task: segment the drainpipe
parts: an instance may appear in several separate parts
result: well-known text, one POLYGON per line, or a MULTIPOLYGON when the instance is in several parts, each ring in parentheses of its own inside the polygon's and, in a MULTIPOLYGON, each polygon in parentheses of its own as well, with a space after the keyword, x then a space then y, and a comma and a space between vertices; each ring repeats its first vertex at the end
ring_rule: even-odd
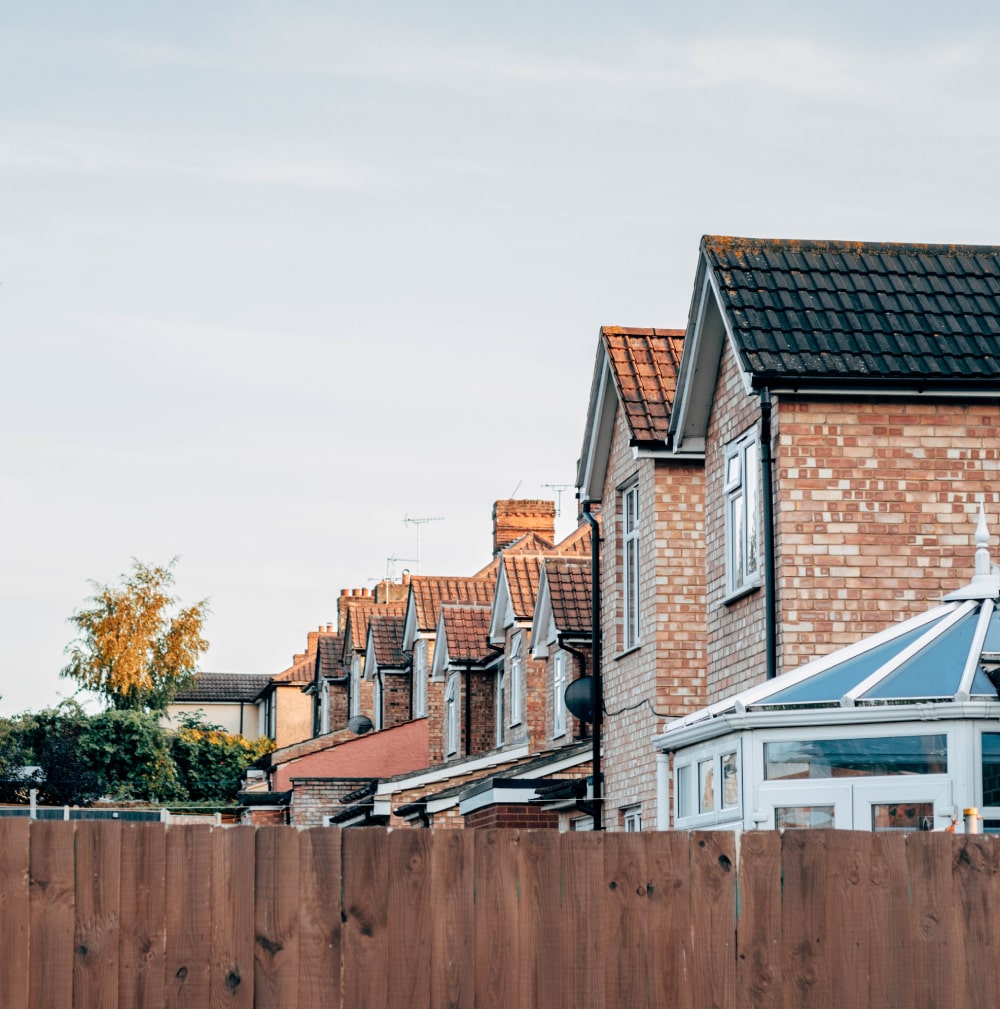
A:
POLYGON ((599 526, 591 511, 591 502, 587 501, 582 503, 582 514, 591 527, 592 581, 592 635, 591 674, 593 679, 592 772, 593 782, 594 830, 603 830, 603 798, 601 762, 601 745, 603 714, 603 690, 600 663, 601 636, 600 609, 600 547, 599 526))
POLYGON ((761 454, 760 458, 762 482, 763 526, 763 550, 765 569, 765 629, 766 679, 773 679, 777 674, 775 558, 774 553, 774 526, 772 480, 771 430, 772 408, 769 390, 765 387, 760 392, 761 426, 761 454))

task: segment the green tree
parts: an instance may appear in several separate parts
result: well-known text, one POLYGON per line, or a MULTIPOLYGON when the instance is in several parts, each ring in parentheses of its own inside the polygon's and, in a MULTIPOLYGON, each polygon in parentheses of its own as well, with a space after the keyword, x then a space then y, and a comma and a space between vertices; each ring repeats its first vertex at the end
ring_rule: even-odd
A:
POLYGON ((181 717, 181 728, 172 735, 172 750, 179 775, 192 801, 231 801, 235 799, 239 783, 248 767, 275 747, 273 741, 265 737, 252 742, 241 735, 228 733, 219 726, 202 721, 199 713, 181 717))
POLYGON ((208 613, 208 600, 178 610, 176 597, 170 593, 176 557, 167 566, 151 566, 134 559, 132 570, 114 586, 92 582, 94 589, 90 607, 76 612, 70 619, 79 636, 65 648, 71 659, 60 674, 77 681, 80 687, 102 695, 113 709, 162 711, 177 692, 192 681, 200 655, 209 647, 201 632, 208 613))

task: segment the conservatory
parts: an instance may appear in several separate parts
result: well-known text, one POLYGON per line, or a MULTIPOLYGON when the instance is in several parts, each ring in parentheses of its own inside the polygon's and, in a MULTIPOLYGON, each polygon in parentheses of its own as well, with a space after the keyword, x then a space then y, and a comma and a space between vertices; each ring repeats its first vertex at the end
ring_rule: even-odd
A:
POLYGON ((656 739, 660 809, 670 809, 670 774, 673 778, 673 828, 678 829, 729 829, 830 828, 874 831, 963 829, 963 809, 977 807, 984 831, 1000 832, 1000 607, 1000 577, 991 570, 985 519, 981 511, 976 536, 976 573, 971 583, 928 612, 669 724, 656 739))

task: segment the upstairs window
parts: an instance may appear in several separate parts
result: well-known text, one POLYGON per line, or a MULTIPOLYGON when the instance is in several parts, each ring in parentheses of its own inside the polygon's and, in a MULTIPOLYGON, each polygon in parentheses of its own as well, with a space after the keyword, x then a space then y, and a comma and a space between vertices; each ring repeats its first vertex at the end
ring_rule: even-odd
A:
POLYGON ((457 686, 457 676, 453 674, 449 679, 445 693, 445 755, 450 756, 456 754, 458 750, 458 709, 457 686))
POLYGON ((509 688, 510 722, 512 726, 522 722, 522 667, 521 658, 522 636, 521 632, 515 632, 511 638, 511 647, 509 675, 509 688))
POLYGON ((553 736, 558 737, 564 735, 566 731, 566 713, 565 700, 566 678, 566 654, 561 650, 557 650, 553 659, 553 736))
POLYGON ((361 660, 359 656, 352 656, 351 677, 350 716, 356 716, 360 714, 361 671, 361 660))
POLYGON ((622 518, 623 626, 622 646, 625 651, 639 644, 640 632, 639 550, 640 520, 638 484, 634 484, 621 491, 622 518))
POLYGON ((729 595, 737 594, 759 585, 759 484, 758 447, 755 430, 746 434, 727 448, 725 463, 726 537, 726 559, 727 591, 729 595))
POLYGON ((421 717, 427 715, 426 702, 427 662, 427 640, 419 639, 414 643, 413 664, 413 717, 421 717))
POLYGON ((374 726, 375 730, 380 730, 384 727, 383 718, 383 692, 381 674, 379 671, 374 678, 374 726))
POLYGON ((495 703, 496 701, 495 739, 496 747, 502 747, 504 739, 504 714, 506 687, 505 684, 505 669, 501 663, 497 671, 495 703))

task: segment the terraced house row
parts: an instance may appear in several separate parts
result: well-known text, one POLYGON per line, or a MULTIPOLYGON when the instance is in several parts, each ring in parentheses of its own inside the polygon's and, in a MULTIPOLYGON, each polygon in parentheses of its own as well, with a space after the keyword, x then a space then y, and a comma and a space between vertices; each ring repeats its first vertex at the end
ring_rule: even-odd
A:
POLYGON ((990 669, 1000 665, 1000 627, 992 629, 999 586, 990 561, 990 522, 1000 529, 1000 248, 705 237, 698 252, 690 311, 684 329, 600 328, 589 400, 581 389, 582 444, 577 479, 580 523, 573 535, 555 543, 552 502, 504 500, 494 505, 492 554, 480 571, 441 578, 417 576, 340 596, 338 625, 311 633, 306 651, 256 695, 279 747, 244 798, 246 818, 347 825, 476 826, 631 829, 683 827, 834 826, 873 829, 944 829, 963 805, 982 807, 991 828, 1000 742, 990 727, 1000 714, 990 669), (573 682, 597 672, 601 681, 599 803, 594 801, 591 687, 573 682), (585 702, 575 718, 565 707, 566 691, 585 702))

